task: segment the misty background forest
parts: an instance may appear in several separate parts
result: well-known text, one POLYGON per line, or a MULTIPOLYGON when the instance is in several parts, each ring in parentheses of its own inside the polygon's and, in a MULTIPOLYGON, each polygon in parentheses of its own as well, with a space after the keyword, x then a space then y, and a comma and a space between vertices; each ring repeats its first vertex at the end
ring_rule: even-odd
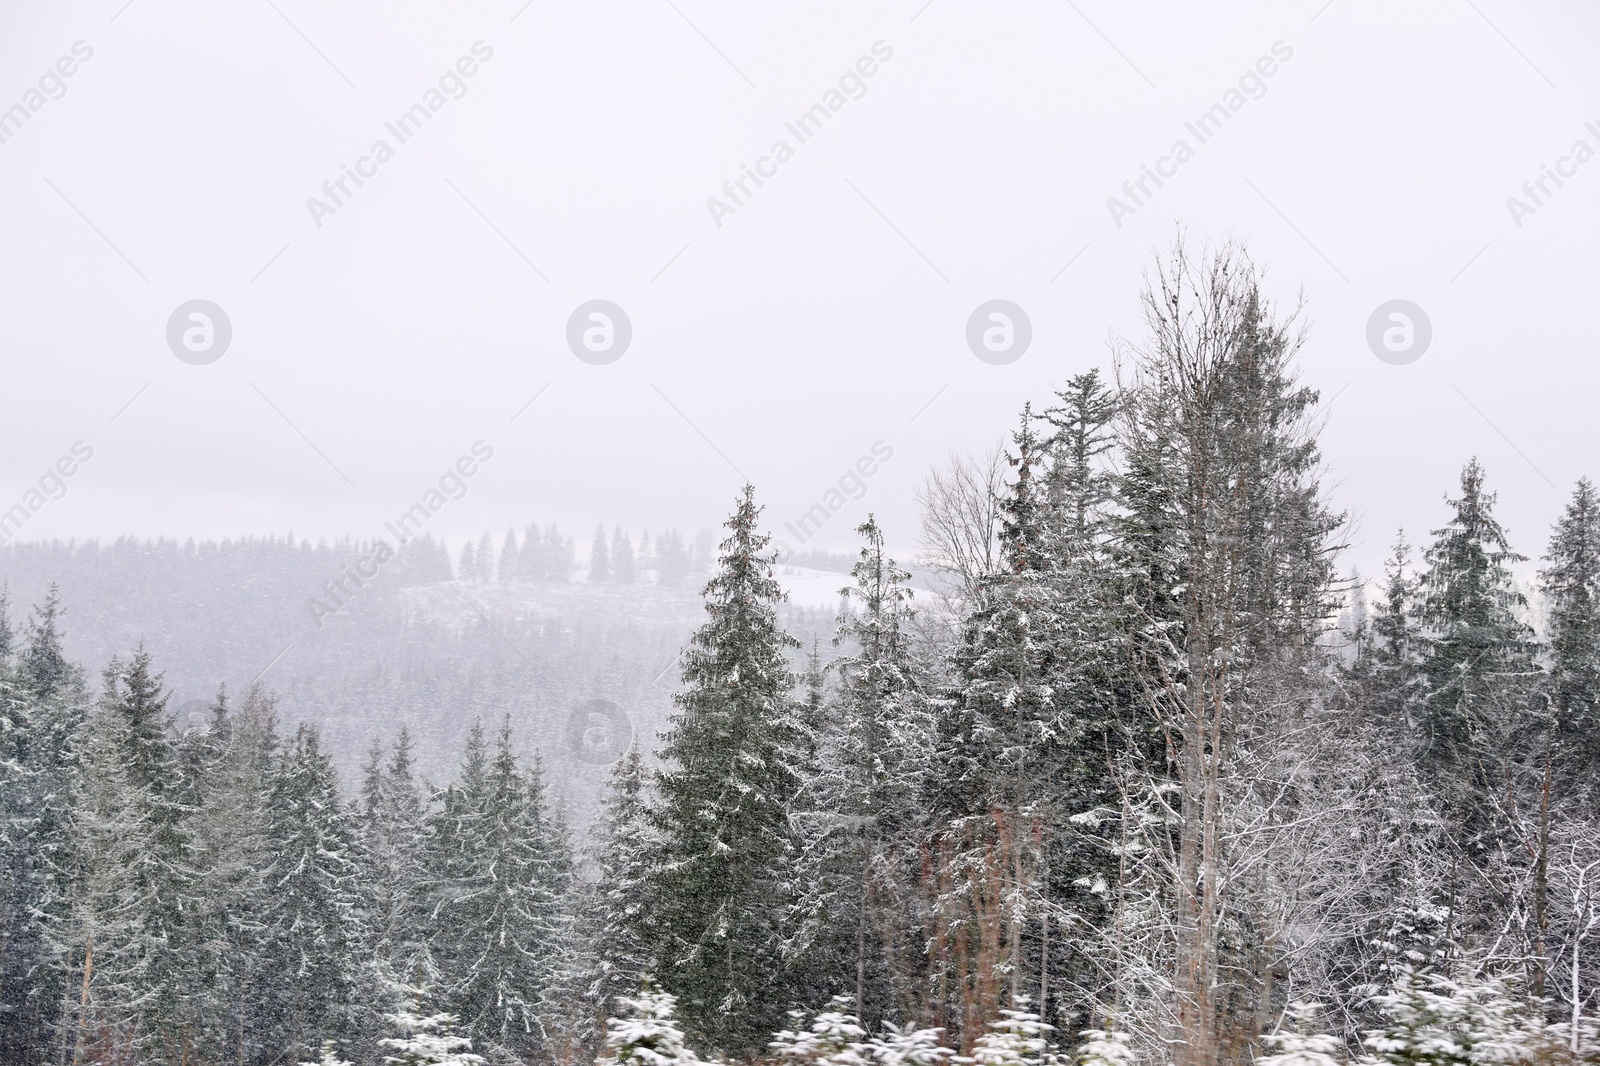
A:
MULTIPOLYGON (((374 578, 357 586, 349 577, 372 553, 370 543, 314 544, 284 536, 209 543, 119 540, 109 544, 16 541, 0 549, 7 594, 20 624, 26 604, 42 604, 56 585, 64 654, 95 677, 114 654, 127 658, 141 642, 158 664, 180 729, 203 723, 220 688, 240 693, 257 681, 270 688, 281 718, 316 725, 345 780, 354 781, 370 741, 407 727, 417 748, 418 771, 440 781, 450 776, 472 723, 510 714, 522 725, 518 753, 532 754, 536 736, 561 748, 546 752, 552 782, 586 813, 598 802, 608 763, 630 731, 573 717, 585 700, 612 702, 649 733, 664 725, 677 683, 676 655, 703 612, 699 592, 714 563, 717 543, 709 529, 688 538, 673 531, 629 533, 610 525, 578 537, 532 523, 457 546, 453 554, 427 533, 406 545, 374 578), (610 565, 614 546, 623 546, 634 567, 610 565), (593 573, 596 541, 603 547, 604 569, 593 573), (340 580, 354 593, 326 590, 340 580)), ((855 561, 848 555, 806 552, 782 569, 834 588, 855 561)), ((784 626, 807 641, 831 639, 835 610, 784 603, 784 626)))
POLYGON ((922 481, 920 530, 859 524, 856 555, 780 553, 758 484, 732 494, 721 531, 566 531, 535 521, 458 546, 414 538, 372 579, 335 591, 374 546, 262 537, 223 542, 17 542, 0 549, 7 599, 0 655, 0 1062, 21 1064, 674 1063, 755 1061, 865 1066, 1485 1064, 1600 1061, 1595 882, 1600 876, 1600 498, 1581 480, 1547 529, 1504 529, 1495 514, 1496 471, 1463 454, 1458 483, 1416 487, 1439 499, 1431 527, 1398 533, 1385 572, 1362 578, 1342 558, 1351 520, 1328 504, 1319 441, 1326 400, 1298 380, 1305 309, 1273 306, 1243 249, 1178 243, 1148 269, 1142 333, 1114 344, 1112 372, 1067 372, 1052 395, 1017 396, 1020 414, 993 455, 956 455, 922 481), (801 579, 841 589, 834 608, 789 601, 783 588, 801 579))

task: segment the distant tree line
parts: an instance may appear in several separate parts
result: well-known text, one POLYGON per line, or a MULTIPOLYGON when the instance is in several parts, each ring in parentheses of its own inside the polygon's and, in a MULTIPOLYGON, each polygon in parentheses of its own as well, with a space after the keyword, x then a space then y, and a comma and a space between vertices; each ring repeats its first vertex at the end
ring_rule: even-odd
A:
POLYGON ((541 532, 537 525, 529 525, 519 539, 516 528, 508 529, 497 554, 492 536, 487 532, 463 545, 455 574, 462 580, 483 584, 495 579, 502 584, 542 582, 568 583, 581 571, 588 582, 626 585, 651 583, 673 588, 687 587, 692 577, 708 573, 714 554, 710 532, 699 533, 691 545, 675 528, 664 531, 652 539, 648 532, 641 534, 637 545, 619 526, 608 536, 603 525, 596 529, 585 564, 580 568, 573 541, 553 525, 541 532))

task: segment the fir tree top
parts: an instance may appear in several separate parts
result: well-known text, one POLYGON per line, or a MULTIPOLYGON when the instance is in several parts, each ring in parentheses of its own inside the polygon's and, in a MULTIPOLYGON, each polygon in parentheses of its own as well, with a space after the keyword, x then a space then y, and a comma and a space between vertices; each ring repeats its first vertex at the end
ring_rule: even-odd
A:
POLYGON ((1525 605, 1525 598, 1513 588, 1509 565, 1527 560, 1510 549, 1505 531, 1492 512, 1497 494, 1486 491, 1484 470, 1474 457, 1461 472, 1461 497, 1447 500, 1454 513, 1445 527, 1431 531, 1436 540, 1425 555, 1430 568, 1425 578, 1424 616, 1430 624, 1440 627, 1513 631, 1521 628, 1512 611, 1525 605))

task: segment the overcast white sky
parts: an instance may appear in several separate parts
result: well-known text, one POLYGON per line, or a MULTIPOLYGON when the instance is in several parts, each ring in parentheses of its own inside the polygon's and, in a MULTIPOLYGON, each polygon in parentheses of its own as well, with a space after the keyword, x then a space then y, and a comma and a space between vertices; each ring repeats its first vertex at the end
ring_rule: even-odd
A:
POLYGON ((10 3, 0 9, 0 109, 41 103, 0 146, 1 509, 82 438, 95 453, 23 536, 375 535, 480 438, 495 454, 433 525, 451 538, 531 520, 693 529, 720 522, 744 476, 754 481, 774 527, 799 515, 880 439, 894 455, 816 542, 841 547, 870 508, 902 547, 915 542, 914 484, 949 450, 984 447, 1071 373, 1107 362, 1107 336, 1137 337, 1140 274, 1180 220, 1196 239, 1245 239, 1284 304, 1303 289, 1312 326, 1304 373, 1332 402, 1324 445, 1339 502, 1360 512, 1354 561, 1370 571, 1401 524, 1422 540, 1469 455, 1482 457, 1518 546, 1536 556, 1575 478, 1600 473, 1593 322, 1600 159, 1586 162, 1517 226, 1506 201, 1583 141, 1600 150, 1600 12, 1580 3, 1415 2, 981 4, 955 0, 749 5, 688 0, 310 3, 305 1, 10 3), (967 317, 989 299, 1013 300, 1032 319, 1032 347, 1010 366, 984 364, 966 346, 967 317), (577 305, 600 297, 626 309, 634 339, 618 362, 594 367, 568 351, 565 324, 577 305), (1381 363, 1364 339, 1372 310, 1395 298, 1416 302, 1433 322, 1432 347, 1410 366, 1381 363), (167 319, 191 299, 213 300, 232 321, 231 347, 210 365, 187 365, 167 348, 167 319), (1277 45, 1292 54, 1205 145, 1185 129, 1277 45), (890 56, 807 144, 785 130, 877 45, 890 56), (489 56, 406 144, 386 129, 477 44, 489 56), (1118 227, 1106 202, 1182 137, 1195 156, 1118 227), (720 228, 705 203, 782 138, 795 152, 720 228), (306 202, 383 139, 395 153, 318 226, 306 202), (59 83, 46 74, 77 45, 81 57, 59 83))

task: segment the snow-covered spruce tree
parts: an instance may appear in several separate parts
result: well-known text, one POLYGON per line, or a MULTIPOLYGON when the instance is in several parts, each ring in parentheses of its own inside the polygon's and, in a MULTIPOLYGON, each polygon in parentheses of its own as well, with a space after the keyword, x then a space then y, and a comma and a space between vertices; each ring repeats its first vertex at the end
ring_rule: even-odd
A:
POLYGON ((472 1039, 455 1033, 457 1018, 447 1013, 421 1015, 406 1010, 385 1017, 404 1035, 380 1039, 379 1044, 395 1053, 384 1056, 383 1062, 392 1066, 477 1066, 488 1061, 482 1056, 472 1053, 472 1039))
POLYGON ((943 1042, 943 1030, 885 1022, 879 1035, 869 1036, 859 1017, 852 1013, 853 996, 847 994, 833 997, 826 1008, 816 1013, 808 1024, 804 1010, 789 1010, 790 1026, 774 1034, 768 1045, 772 1059, 797 1066, 903 1066, 940 1066, 946 1062, 973 1063, 973 1059, 960 1057, 943 1042))
POLYGON ((525 772, 517 763, 508 718, 497 736, 494 753, 485 760, 480 742, 469 746, 458 790, 446 796, 443 814, 448 826, 444 896, 436 905, 434 923, 446 943, 437 960, 440 971, 439 987, 429 992, 456 1016, 479 1048, 501 1048, 523 1057, 543 1047, 548 1036, 540 1010, 553 980, 565 930, 562 921, 569 861, 561 852, 564 841, 548 811, 538 760, 525 772))
POLYGON ((1541 1019, 1530 1015, 1505 979, 1493 974, 1473 975, 1457 980, 1440 975, 1421 976, 1401 970, 1392 987, 1374 998, 1385 1020, 1381 1028, 1368 1032, 1363 1042, 1372 1062, 1386 1066, 1499 1066, 1532 1061, 1549 1061, 1550 1052, 1558 1048, 1541 1019))
POLYGON ((885 1023, 883 1032, 871 1041, 871 1054, 880 1066, 937 1066, 955 1060, 956 1052, 942 1042, 942 1029, 885 1023))
POLYGON ((1045 492, 1053 513, 1055 534, 1078 542, 1072 550, 1087 552, 1103 530, 1106 510, 1115 494, 1114 473, 1106 463, 1115 446, 1114 422, 1117 400, 1096 369, 1069 378, 1043 416, 1054 430, 1046 444, 1050 457, 1045 492))
POLYGON ((1167 750, 1145 759, 1151 787, 1159 789, 1169 755, 1178 823, 1145 838, 1171 888, 1172 1053, 1178 1066, 1212 1066, 1225 1044, 1248 1041, 1261 1020, 1244 1002, 1259 971, 1274 965, 1251 922, 1253 886, 1233 876, 1229 829, 1235 818, 1236 775, 1258 772, 1232 759, 1246 737, 1270 754, 1315 705, 1322 662, 1316 639, 1331 611, 1333 537, 1343 521, 1322 503, 1313 412, 1318 394, 1296 381, 1295 354, 1304 337, 1263 298, 1256 268, 1236 245, 1193 259, 1180 238, 1169 258, 1158 265, 1143 295, 1150 340, 1118 361, 1123 396, 1118 427, 1125 472, 1119 483, 1119 577, 1126 582, 1138 697, 1154 716, 1167 750))
POLYGON ((17 639, 5 624, 9 663, 2 668, 9 690, 7 717, 10 727, 7 742, 14 777, 7 779, 0 801, 9 829, 0 918, 0 981, 0 1061, 34 1064, 48 1056, 60 1005, 66 990, 67 972, 58 949, 65 937, 69 887, 76 863, 70 822, 82 785, 82 760, 90 701, 81 669, 65 660, 58 621, 61 613, 59 594, 53 583, 17 639))
POLYGON ((556 526, 552 524, 548 531, 545 542, 546 580, 561 584, 571 583, 577 566, 573 539, 562 536, 556 526))
POLYGON ((39 889, 32 804, 42 783, 30 749, 34 707, 13 667, 13 638, 6 592, 0 588, 0 1058, 21 1063, 37 1061, 43 1037, 39 1005, 30 1002, 31 974, 44 956, 44 943, 38 919, 29 904, 39 889))
POLYGON ((565 796, 549 794, 543 784, 542 764, 536 758, 529 772, 530 794, 539 796, 543 802, 544 884, 549 901, 547 927, 552 931, 549 939, 548 976, 537 1007, 545 1034, 544 1047, 552 1058, 563 1062, 591 1054, 597 1034, 596 1023, 585 995, 594 971, 591 944, 578 910, 586 898, 586 886, 578 878, 578 850, 573 834, 571 809, 565 796))
POLYGON ((1548 966, 1548 845, 1556 779, 1555 725, 1538 663, 1533 631, 1521 617, 1527 606, 1510 573, 1511 565, 1524 559, 1510 548, 1505 531, 1493 514, 1495 496, 1486 490, 1483 470, 1473 459, 1461 473, 1461 496, 1449 500, 1452 520, 1435 532, 1423 581, 1421 618, 1427 635, 1423 671, 1426 687, 1417 754, 1419 773, 1433 791, 1461 859, 1454 865, 1445 900, 1457 921, 1458 938, 1466 949, 1488 948, 1508 926, 1521 935, 1514 950, 1528 969, 1530 995, 1544 996, 1548 966))
POLYGON ((1138 1060, 1127 1033, 1111 1028, 1100 1028, 1081 1032, 1077 1054, 1074 1060, 1077 1066, 1134 1066, 1138 1060))
POLYGON ((19 1063, 28 1062, 39 1042, 38 1032, 29 1033, 32 1007, 29 1003, 30 972, 42 953, 42 938, 28 906, 34 883, 32 833, 34 819, 30 804, 38 784, 39 772, 31 763, 28 741, 33 709, 14 672, 11 653, 13 633, 10 625, 7 594, 0 588, 0 1056, 19 1063))
POLYGON ((956 657, 957 687, 939 702, 934 771, 929 775, 927 801, 936 827, 934 845, 939 877, 935 958, 947 968, 944 980, 963 1044, 968 1047, 1005 1001, 1016 1002, 1036 983, 1023 948, 1024 928, 1037 924, 1046 913, 1042 844, 1056 818, 1048 786, 1056 756, 1078 740, 1078 730, 1057 703, 1063 621, 1049 546, 1049 505, 1040 482, 1045 456, 1029 410, 1025 410, 1008 459, 1015 472, 1002 506, 1001 568, 984 581, 983 606, 967 619, 956 657))
POLYGON ((686 583, 690 572, 691 562, 688 549, 677 529, 670 529, 659 536, 656 545, 656 566, 658 583, 664 587, 677 588, 686 583))
MULTIPOLYGON (((1050 1042, 1048 1034, 1054 1031, 1053 1027, 1043 1022, 1037 1014, 1026 1010, 1001 1010, 998 1017, 990 1021, 986 1030, 975 1040, 971 1058, 975 1066, 1055 1066, 1061 1059, 1050 1042)), ((1019 1001, 1019 1006, 1026 1006, 1024 998, 1019 1001)))
POLYGON ((603 526, 599 526, 596 530, 591 547, 588 580, 593 583, 608 582, 612 579, 612 571, 609 548, 603 526))
MULTIPOLYGON (((426 925, 430 955, 441 976, 464 973, 475 953, 473 933, 461 923, 444 917, 459 901, 469 895, 482 864, 479 850, 482 839, 481 823, 486 802, 488 758, 481 721, 474 721, 466 739, 456 779, 436 794, 427 817, 427 866, 429 877, 422 889, 427 907, 426 925)), ((444 1002, 444 978, 437 987, 422 989, 423 1001, 434 1007, 444 1002)))
POLYGON ((191 820, 199 908, 187 918, 202 968, 194 1006, 201 1034, 195 1051, 221 1061, 255 1061, 263 1055, 260 1009, 265 926, 262 919, 268 908, 268 806, 278 742, 273 701, 259 686, 251 686, 236 711, 219 696, 206 739, 208 755, 199 772, 199 803, 191 820))
POLYGON ((313 727, 302 724, 273 769, 268 805, 266 906, 263 915, 263 971, 260 976, 261 1029, 267 1046, 288 1056, 309 1054, 328 1037, 342 1043, 371 1024, 357 995, 365 980, 355 817, 340 795, 335 771, 313 727))
POLYGON ((1582 783, 1593 792, 1600 768, 1600 500, 1591 481, 1581 479, 1551 535, 1540 576, 1548 620, 1548 689, 1566 775, 1573 781, 1582 783))
POLYGON ((1114 422, 1118 401, 1095 369, 1071 378, 1044 415, 1053 431, 1046 443, 1049 465, 1045 480, 1049 514, 1046 530, 1056 600, 1062 609, 1054 700, 1075 741, 1056 745, 1049 770, 1054 812, 1045 837, 1044 860, 1047 896, 1040 914, 1028 972, 1039 975, 1033 993, 1038 1011, 1070 1032, 1093 1024, 1107 973, 1093 944, 1110 933, 1112 904, 1120 867, 1115 845, 1121 794, 1111 765, 1128 747, 1154 748, 1156 730, 1146 710, 1132 705, 1122 598, 1110 548, 1111 521, 1116 485, 1114 422))
POLYGON ((1483 469, 1474 458, 1461 472, 1461 497, 1447 500, 1452 510, 1450 522, 1433 532, 1434 541, 1425 554, 1429 569, 1423 574, 1421 617, 1427 631, 1423 672, 1426 688, 1417 755, 1420 766, 1439 793, 1446 813, 1455 821, 1461 845, 1479 854, 1490 845, 1490 796, 1503 787, 1505 759, 1512 753, 1513 728, 1533 689, 1536 677, 1532 631, 1518 616, 1526 601, 1514 586, 1509 566, 1525 559, 1510 548, 1504 530, 1493 514, 1495 495, 1485 490, 1483 469))
POLYGON ((649 820, 647 776, 639 751, 635 744, 613 765, 597 821, 591 832, 594 841, 589 853, 597 874, 587 904, 581 909, 579 927, 589 948, 590 972, 584 994, 598 1023, 621 1010, 621 998, 638 993, 653 968, 650 945, 647 879, 650 857, 659 853, 659 838, 649 820))
POLYGON ((135 983, 138 978, 139 898, 132 882, 123 880, 123 869, 139 865, 149 830, 129 798, 135 789, 121 752, 120 723, 97 706, 83 742, 84 782, 72 814, 71 845, 76 867, 64 919, 51 929, 52 946, 67 970, 64 990, 77 986, 80 994, 64 1001, 58 1023, 59 1056, 79 1058, 101 1054, 135 1054, 138 1034, 135 983))
POLYGON ((832 998, 827 1009, 816 1014, 809 1026, 804 1024, 805 1014, 800 1010, 789 1011, 791 1026, 775 1034, 768 1047, 778 1061, 803 1066, 868 1066, 872 1059, 872 1049, 859 1017, 849 1011, 854 997, 841 995, 832 998))
POLYGON ((362 788, 361 853, 366 922, 376 962, 385 970, 386 979, 406 987, 433 985, 435 976, 426 945, 426 831, 424 807, 412 771, 412 744, 409 731, 402 726, 386 762, 376 741, 369 755, 362 788))
POLYGON ((604 1054, 596 1060, 599 1066, 698 1066, 702 1063, 712 1064, 700 1058, 688 1045, 676 1018, 676 1000, 671 994, 647 987, 634 996, 621 1000, 627 1015, 608 1018, 604 1054))
POLYGON ((1410 548, 1401 532, 1386 564, 1383 594, 1369 627, 1361 630, 1358 654, 1366 703, 1392 743, 1410 743, 1420 723, 1423 693, 1422 656, 1425 642, 1417 623, 1419 585, 1411 569, 1410 548))
POLYGON ((614 529, 611 552, 614 579, 618 584, 627 585, 633 584, 636 579, 636 563, 635 554, 630 538, 619 526, 614 529))
POLYGON ((836 712, 829 699, 826 666, 822 657, 820 639, 815 637, 798 680, 802 691, 797 701, 794 719, 799 731, 798 741, 794 747, 794 768, 801 785, 801 793, 790 805, 791 823, 809 813, 814 803, 808 793, 808 785, 820 778, 820 763, 822 744, 833 731, 831 720, 836 712))
POLYGON ((787 815, 800 785, 793 766, 801 736, 791 692, 795 681, 785 653, 799 645, 779 627, 775 607, 784 596, 772 573, 774 553, 757 527, 760 511, 747 484, 728 523, 717 571, 705 587, 706 622, 694 635, 681 663, 684 689, 673 698, 677 707, 664 738, 653 819, 661 836, 661 853, 648 885, 658 980, 679 999, 688 1031, 704 1043, 736 1054, 758 1050, 781 1019, 787 996, 782 955, 783 918, 797 891, 792 879, 795 844, 787 815))
POLYGON ((509 584, 517 579, 520 568, 519 552, 514 528, 509 528, 502 546, 497 564, 497 576, 500 584, 509 584))
POLYGON ((200 912, 199 881, 193 862, 192 809, 187 804, 160 675, 152 671, 150 657, 141 646, 128 663, 114 657, 105 669, 103 692, 90 726, 86 799, 93 799, 79 808, 79 867, 68 946, 76 970, 87 977, 77 1020, 79 1039, 103 1026, 111 1047, 138 1052, 155 1061, 178 1061, 199 1037, 195 1000, 208 967, 192 920, 200 912))
POLYGON ((641 582, 646 582, 649 575, 657 570, 656 551, 657 540, 653 540, 648 528, 641 532, 637 548, 635 550, 635 566, 638 577, 641 582))
MULTIPOLYGON (((916 987, 922 972, 921 932, 915 894, 924 822, 921 801, 931 740, 931 721, 917 687, 908 630, 913 613, 908 573, 887 556, 881 530, 872 516, 856 530, 865 542, 852 572, 855 583, 840 590, 846 606, 837 621, 835 644, 845 649, 830 667, 839 677, 838 693, 827 710, 807 711, 817 738, 814 770, 809 775, 796 819, 803 837, 799 897, 788 950, 807 979, 806 998, 812 1002, 848 991, 856 1014, 876 1026, 885 1018, 909 1019, 921 998, 916 987)), ((823 700, 819 676, 807 704, 823 700)))
POLYGON ((216 838, 203 835, 215 823, 207 823, 207 795, 212 769, 223 756, 225 737, 232 722, 225 686, 213 700, 208 721, 170 722, 175 730, 170 737, 175 775, 170 796, 185 813, 184 824, 190 843, 186 857, 191 887, 182 915, 183 934, 187 945, 183 996, 189 1021, 179 1052, 181 1056, 220 1056, 227 1033, 218 1030, 216 1021, 227 1012, 221 972, 228 947, 217 919, 227 917, 211 904, 209 866, 221 849, 231 846, 226 830, 216 838))
POLYGON ((488 583, 496 576, 495 561, 495 552, 491 535, 486 530, 481 536, 478 543, 475 561, 476 574, 474 579, 481 584, 488 583))
MULTIPOLYGON (((1343 835, 1365 841, 1353 858, 1361 863, 1365 876, 1329 893, 1350 899, 1357 929, 1321 954, 1304 950, 1295 983, 1304 994, 1327 1001, 1343 1024, 1343 1037, 1353 1038, 1375 1020, 1369 997, 1388 983, 1396 965, 1431 968, 1445 962, 1452 949, 1445 936, 1455 921, 1448 886, 1451 868, 1459 863, 1439 816, 1438 804, 1413 759, 1423 715, 1425 633, 1419 620, 1420 594, 1409 547, 1402 532, 1386 561, 1380 595, 1371 614, 1355 628, 1355 658, 1335 673, 1341 684, 1337 715, 1323 726, 1323 735, 1340 743, 1307 765, 1323 777, 1314 793, 1324 802, 1345 791, 1344 810, 1336 822, 1343 835), (1319 966, 1330 985, 1302 979, 1319 966), (1334 779, 1335 766, 1350 767, 1334 779)), ((1320 854, 1332 864, 1341 851, 1336 838, 1320 854)), ((1306 871, 1323 865, 1304 863, 1306 871)))
POLYGON ((518 578, 525 582, 544 581, 548 563, 546 557, 547 547, 537 523, 530 523, 524 533, 518 557, 518 578))

